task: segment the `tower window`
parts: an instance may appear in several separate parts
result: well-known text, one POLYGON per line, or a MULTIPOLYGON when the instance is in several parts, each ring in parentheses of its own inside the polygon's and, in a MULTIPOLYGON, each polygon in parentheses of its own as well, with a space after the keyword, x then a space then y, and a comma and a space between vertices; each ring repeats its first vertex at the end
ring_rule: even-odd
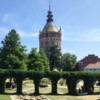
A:
POLYGON ((48 37, 48 33, 47 34, 46 32, 45 37, 48 37))

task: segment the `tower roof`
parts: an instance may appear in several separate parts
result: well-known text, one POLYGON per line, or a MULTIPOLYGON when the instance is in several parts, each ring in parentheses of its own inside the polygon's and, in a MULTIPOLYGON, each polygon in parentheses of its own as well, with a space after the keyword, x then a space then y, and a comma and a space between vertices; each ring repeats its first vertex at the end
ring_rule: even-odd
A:
POLYGON ((53 32, 58 32, 58 30, 54 24, 53 20, 52 16, 53 18, 52 12, 50 8, 50 4, 49 7, 49 11, 48 12, 46 25, 44 27, 42 31, 42 33, 53 32))
POLYGON ((47 22, 42 31, 43 33, 50 32, 58 32, 58 30, 54 24, 53 22, 49 22, 48 24, 47 22))

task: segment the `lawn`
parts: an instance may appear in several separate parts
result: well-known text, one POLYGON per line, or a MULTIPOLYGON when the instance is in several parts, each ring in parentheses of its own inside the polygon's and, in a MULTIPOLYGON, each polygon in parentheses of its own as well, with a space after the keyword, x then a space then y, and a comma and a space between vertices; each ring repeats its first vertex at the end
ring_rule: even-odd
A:
MULTIPOLYGON (((25 89, 30 89, 30 88, 33 88, 34 87, 31 80, 26 81, 23 83, 23 87, 22 88, 23 88, 23 92, 25 89), (25 83, 27 83, 25 84, 25 83), (27 85, 26 85, 27 84, 27 85)), ((7 88, 5 89, 5 93, 16 93, 16 88, 13 89, 12 88, 7 88)))
POLYGON ((0 100, 11 100, 10 97, 10 95, 0 95, 0 100))
MULTIPOLYGON (((51 87, 49 86, 50 87, 42 88, 40 87, 39 89, 41 94, 46 94, 51 93, 51 87)), ((59 95, 60 94, 67 94, 68 93, 67 88, 66 88, 61 87, 57 89, 59 95)))
MULTIPOLYGON (((59 95, 50 95, 51 91, 51 86, 49 85, 48 87, 44 88, 39 87, 40 93, 42 95, 47 95, 45 96, 51 100, 95 100, 99 99, 100 96, 98 95, 92 95, 78 96, 73 96, 67 95, 68 91, 67 90, 67 86, 65 85, 62 86, 58 85, 58 89, 57 90, 59 95)), ((23 89, 23 93, 25 91, 26 93, 30 92, 28 93, 34 93, 34 88, 33 81, 31 80, 27 80, 29 81, 24 81, 23 89)), ((0 100, 11 100, 9 95, 0 95, 0 100)), ((16 91, 16 87, 15 89, 6 89, 6 93, 14 93, 16 91)), ((95 92, 98 92, 100 88, 99 89, 96 85, 95 87, 95 92)))

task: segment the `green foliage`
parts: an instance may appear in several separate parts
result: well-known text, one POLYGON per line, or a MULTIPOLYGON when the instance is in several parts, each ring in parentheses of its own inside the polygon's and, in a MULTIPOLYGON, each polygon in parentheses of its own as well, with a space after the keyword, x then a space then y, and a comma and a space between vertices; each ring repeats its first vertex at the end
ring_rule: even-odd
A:
POLYGON ((39 59, 39 58, 36 48, 32 48, 32 49, 29 55, 28 56, 28 66, 27 64, 28 70, 34 70, 35 68, 34 69, 35 65, 35 64, 39 59))
POLYGON ((65 80, 61 78, 58 83, 61 85, 64 85, 65 84, 65 80))
POLYGON ((7 75, 7 71, 1 70, 0 71, 0 94, 3 94, 5 91, 5 81, 8 74, 7 75))
POLYGON ((10 95, 0 95, 0 100, 11 100, 10 95))
POLYGON ((14 29, 12 30, 11 30, 5 38, 4 41, 1 42, 3 46, 2 47, 1 49, 0 47, 0 68, 5 69, 26 69, 25 60, 26 56, 25 53, 26 49, 25 51, 25 46, 22 46, 20 40, 19 36, 14 29))
POLYGON ((36 48, 32 48, 32 49, 28 57, 28 66, 27 64, 28 70, 40 71, 43 71, 43 64, 40 60, 39 53, 38 53, 36 48))
POLYGON ((43 72, 39 71, 40 72, 36 71, 30 71, 29 73, 28 71, 29 77, 29 78, 34 80, 35 90, 35 94, 39 94, 39 88, 40 80, 43 78, 44 74, 43 72))
POLYGON ((77 58, 74 54, 66 53, 64 54, 63 54, 61 59, 62 67, 63 71, 71 71, 75 69, 75 66, 77 61, 76 60, 77 58))
POLYGON ((47 53, 50 63, 50 70, 56 69, 54 68, 60 69, 61 65, 61 53, 59 49, 58 50, 57 46, 55 46, 51 47, 48 51, 48 55, 47 53))
POLYGON ((76 88, 78 80, 80 80, 80 79, 84 81, 84 87, 86 92, 88 92, 88 94, 92 94, 94 89, 94 84, 96 80, 100 80, 100 73, 94 73, 90 72, 92 73, 86 72, 55 72, 57 71, 47 72, 35 71, 31 70, 29 71, 13 70, 6 70, 0 69, 0 92, 2 95, 5 91, 5 80, 10 77, 14 77, 12 78, 16 79, 17 89, 17 93, 20 94, 22 93, 22 85, 24 78, 29 78, 33 80, 34 82, 35 90, 35 94, 39 94, 39 86, 41 81, 43 82, 47 82, 49 78, 51 80, 51 84, 52 88, 51 90, 52 94, 57 94, 57 86, 58 80, 62 78, 62 79, 66 79, 66 83, 68 87, 68 92, 70 95, 74 95, 78 94, 76 92, 76 88))
POLYGON ((29 77, 31 79, 39 79, 43 78, 44 74, 45 73, 41 71, 37 71, 31 70, 29 71, 27 71, 27 77, 29 77))
POLYGON ((41 62, 42 62, 45 73, 47 71, 50 71, 49 61, 44 51, 42 49, 39 51, 40 61, 41 62))
POLYGON ((51 93, 55 95, 57 94, 57 86, 58 80, 62 77, 62 73, 61 72, 51 71, 53 72, 46 73, 48 78, 51 80, 51 87, 52 85, 51 93))
POLYGON ((43 83, 48 83, 49 81, 49 79, 47 78, 42 78, 40 82, 43 83))
POLYGON ((36 48, 32 48, 32 50, 29 55, 28 58, 28 70, 41 71, 49 71, 49 67, 50 69, 49 64, 49 63, 48 59, 45 54, 43 50, 40 50, 40 52, 37 52, 36 48))

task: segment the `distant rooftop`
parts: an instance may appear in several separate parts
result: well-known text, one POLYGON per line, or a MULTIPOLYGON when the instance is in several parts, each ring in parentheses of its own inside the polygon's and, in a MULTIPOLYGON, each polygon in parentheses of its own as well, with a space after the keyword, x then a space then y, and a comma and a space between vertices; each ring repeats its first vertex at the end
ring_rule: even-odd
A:
POLYGON ((100 68, 100 62, 98 62, 93 64, 89 64, 84 68, 100 68))

